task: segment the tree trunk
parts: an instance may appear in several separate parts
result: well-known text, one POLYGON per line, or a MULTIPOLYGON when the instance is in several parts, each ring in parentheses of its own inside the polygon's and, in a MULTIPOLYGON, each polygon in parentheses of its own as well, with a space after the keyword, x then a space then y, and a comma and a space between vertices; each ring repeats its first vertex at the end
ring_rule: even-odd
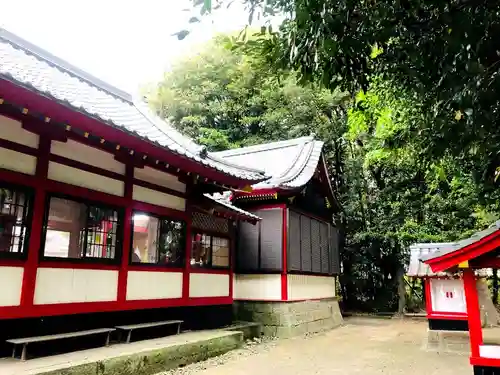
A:
POLYGON ((398 314, 402 316, 404 313, 406 302, 406 289, 404 277, 405 276, 405 272, 403 267, 400 267, 398 271, 398 294, 399 298, 398 307, 398 314))
POLYGON ((493 269, 492 272, 493 270, 492 288, 493 288, 492 295, 492 301, 495 306, 497 306, 498 302, 498 276, 497 269, 493 269))

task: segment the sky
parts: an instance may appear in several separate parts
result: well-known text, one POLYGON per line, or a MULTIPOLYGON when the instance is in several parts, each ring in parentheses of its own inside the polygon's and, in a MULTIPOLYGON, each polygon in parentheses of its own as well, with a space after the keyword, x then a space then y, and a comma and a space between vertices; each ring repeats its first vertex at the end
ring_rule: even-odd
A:
POLYGON ((189 25, 188 20, 195 14, 182 10, 190 7, 192 0, 13 0, 0 0, 0 26, 118 88, 136 94, 143 85, 159 81, 175 59, 187 54, 196 46, 204 43, 217 33, 240 30, 247 24, 248 16, 242 5, 235 2, 229 9, 222 9, 207 17, 202 17, 201 22, 189 25), (192 25, 192 32, 181 42, 172 34, 192 25))

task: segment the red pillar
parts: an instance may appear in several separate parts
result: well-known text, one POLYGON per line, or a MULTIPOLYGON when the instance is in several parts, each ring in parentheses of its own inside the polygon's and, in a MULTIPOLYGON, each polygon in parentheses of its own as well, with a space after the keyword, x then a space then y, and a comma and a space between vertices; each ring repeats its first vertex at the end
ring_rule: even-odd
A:
POLYGON ((182 289, 182 299, 188 302, 189 296, 189 286, 190 278, 191 262, 192 236, 192 209, 190 205, 190 198, 191 194, 189 194, 191 190, 190 186, 188 184, 187 189, 188 194, 186 194, 186 212, 187 216, 186 225, 186 237, 185 260, 183 272, 182 289))
POLYGON ((44 217, 44 210, 46 198, 45 182, 47 178, 48 171, 51 140, 48 138, 40 136, 39 145, 39 153, 36 166, 35 176, 39 183, 35 191, 32 220, 28 248, 27 258, 24 269, 21 296, 21 306, 26 307, 33 307, 36 282, 36 278, 40 249, 41 245, 42 229, 44 217))
POLYGON ((125 179, 124 196, 128 201, 125 210, 123 224, 123 236, 121 260, 120 268, 118 278, 118 282, 117 299, 119 303, 124 303, 126 300, 127 283, 131 244, 132 218, 133 213, 131 208, 132 202, 133 189, 134 167, 132 163, 126 164, 125 179))
POLYGON ((433 309, 432 308, 431 289, 431 279, 429 278, 425 278, 424 280, 423 278, 425 290, 425 299, 426 311, 428 318, 432 313, 433 309))
POLYGON ((288 300, 288 295, 287 272, 287 226, 288 226, 287 222, 288 214, 287 216, 288 210, 286 206, 282 209, 283 217, 283 226, 282 231, 283 235, 282 246, 282 263, 281 286, 281 300, 286 301, 288 300))
POLYGON ((467 308, 469 332, 471 349, 471 357, 479 357, 479 346, 483 344, 480 310, 475 276, 473 270, 469 268, 463 271, 463 278, 467 308))

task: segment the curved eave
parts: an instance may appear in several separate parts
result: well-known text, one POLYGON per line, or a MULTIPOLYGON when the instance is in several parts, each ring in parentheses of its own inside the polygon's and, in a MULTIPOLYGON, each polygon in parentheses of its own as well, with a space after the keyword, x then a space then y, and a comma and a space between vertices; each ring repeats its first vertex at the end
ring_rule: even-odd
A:
POLYGON ((23 83, 5 75, 0 75, 0 97, 13 103, 21 104, 32 112, 36 112, 57 121, 71 125, 94 134, 111 141, 115 141, 125 147, 136 150, 146 148, 145 153, 149 153, 163 162, 168 163, 231 187, 242 187, 264 181, 269 177, 266 176, 258 176, 258 172, 249 178, 235 176, 222 171, 205 163, 198 161, 166 148, 139 135, 129 131, 106 120, 74 106, 70 103, 56 98, 49 93, 41 91, 32 85, 23 83), (172 160, 172 156, 176 157, 176 160, 172 160), (129 138, 124 138, 123 134, 129 138), (139 141, 141 145, 134 141, 139 141))

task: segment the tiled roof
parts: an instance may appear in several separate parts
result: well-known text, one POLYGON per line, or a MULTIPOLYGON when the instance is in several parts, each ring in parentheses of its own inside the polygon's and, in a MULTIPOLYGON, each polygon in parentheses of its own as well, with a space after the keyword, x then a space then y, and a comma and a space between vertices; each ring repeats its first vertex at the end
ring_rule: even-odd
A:
POLYGON ((500 221, 497 221, 488 228, 482 231, 477 232, 470 237, 466 239, 458 241, 453 243, 449 246, 442 247, 438 249, 434 252, 429 254, 423 255, 419 260, 425 261, 436 258, 461 249, 467 246, 477 242, 483 238, 490 235, 494 233, 500 229, 500 221))
POLYGON ((258 221, 262 220, 260 217, 254 214, 239 208, 233 205, 229 202, 219 195, 215 196, 208 194, 204 194, 204 196, 217 204, 222 206, 225 208, 251 220, 258 221))
POLYGON ((424 263, 420 260, 421 258, 432 255, 441 250, 452 247, 454 243, 424 243, 420 244, 415 244, 410 246, 410 260, 407 275, 413 277, 445 276, 448 274, 445 272, 433 273, 430 266, 424 263))
POLYGON ((153 114, 142 101, 133 100, 131 95, 108 84, 98 79, 5 30, 0 27, 0 79, 5 79, 35 92, 49 97, 60 103, 137 137, 208 167, 243 180, 256 181, 261 181, 266 178, 260 169, 239 166, 205 152, 204 148, 181 134, 171 126, 153 114))
POLYGON ((298 188, 303 186, 309 182, 313 176, 321 159, 322 155, 323 142, 316 140, 311 136, 294 139, 246 147, 219 152, 214 153, 215 156, 230 162, 254 168, 263 169, 271 178, 253 185, 253 189, 282 188, 298 188))

